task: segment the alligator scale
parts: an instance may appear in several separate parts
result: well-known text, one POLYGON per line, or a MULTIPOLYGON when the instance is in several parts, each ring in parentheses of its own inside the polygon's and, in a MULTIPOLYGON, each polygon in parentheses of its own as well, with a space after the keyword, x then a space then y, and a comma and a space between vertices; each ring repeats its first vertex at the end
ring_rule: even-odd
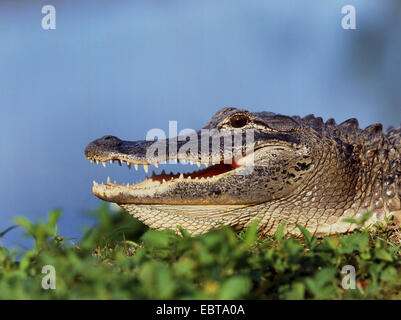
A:
POLYGON ((135 166, 143 165, 147 173, 150 164, 158 167, 160 162, 173 158, 178 161, 205 164, 206 168, 190 173, 153 175, 142 182, 132 185, 120 185, 109 181, 104 184, 94 182, 93 193, 101 199, 116 203, 151 228, 176 230, 179 225, 192 234, 204 233, 212 229, 227 225, 242 229, 254 220, 258 219, 260 234, 273 234, 282 222, 286 221, 285 232, 294 235, 299 235, 298 223, 317 236, 322 236, 352 231, 355 225, 344 221, 345 217, 358 219, 368 212, 373 212, 367 223, 371 225, 391 215, 399 219, 401 215, 401 129, 390 128, 383 134, 381 124, 375 124, 360 130, 357 119, 350 119, 338 125, 331 118, 324 123, 322 118, 311 115, 304 117, 280 115, 268 112, 251 112, 234 108, 225 108, 218 111, 204 127, 220 137, 218 148, 201 148, 202 129, 184 139, 176 139, 174 145, 178 150, 190 141, 199 142, 196 151, 171 153, 171 139, 163 140, 166 150, 166 157, 160 152, 148 153, 154 146, 154 141, 125 141, 113 136, 105 136, 90 143, 85 150, 86 157, 96 163, 117 162, 135 166), (224 138, 234 133, 241 133, 241 144, 231 144, 232 159, 228 162, 223 156, 227 150, 224 138), (245 153, 245 132, 253 131, 252 154, 245 153), (249 171, 249 158, 252 158, 252 170, 249 171))

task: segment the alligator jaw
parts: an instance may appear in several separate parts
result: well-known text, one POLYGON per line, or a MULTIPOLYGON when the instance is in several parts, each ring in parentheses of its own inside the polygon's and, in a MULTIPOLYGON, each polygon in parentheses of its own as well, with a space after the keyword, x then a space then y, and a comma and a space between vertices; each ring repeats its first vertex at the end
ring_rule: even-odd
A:
MULTIPOLYGON (((218 203, 215 198, 211 201, 203 198, 198 195, 194 198, 184 199, 173 192, 168 192, 176 187, 183 189, 185 185, 201 189, 206 186, 208 188, 212 185, 217 183, 223 178, 238 173, 241 169, 245 167, 248 157, 242 157, 236 160, 232 159, 231 164, 220 163, 218 164, 197 162, 198 168, 205 165, 205 168, 189 173, 166 174, 163 169, 162 174, 157 174, 153 173, 151 177, 146 177, 145 180, 135 184, 129 184, 123 185, 111 182, 110 178, 104 183, 93 182, 92 193, 103 200, 120 204, 150 204, 205 205, 218 203), (163 196, 169 194, 169 196, 163 196)), ((105 168, 107 163, 112 163, 116 162, 121 166, 125 163, 129 169, 133 167, 137 170, 142 165, 147 174, 149 171, 149 166, 153 165, 158 169, 160 162, 148 163, 142 163, 122 157, 97 157, 93 154, 87 153, 88 160, 97 164, 102 164, 105 168)), ((193 164, 193 160, 179 159, 175 159, 177 162, 193 164)))

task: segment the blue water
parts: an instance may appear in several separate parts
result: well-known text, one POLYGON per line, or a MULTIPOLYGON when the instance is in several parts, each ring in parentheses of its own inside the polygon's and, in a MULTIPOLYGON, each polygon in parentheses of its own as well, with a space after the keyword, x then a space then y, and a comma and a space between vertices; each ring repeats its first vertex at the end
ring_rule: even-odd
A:
MULTIPOLYGON (((78 237, 82 234, 82 226, 92 223, 85 215, 85 210, 97 207, 100 201, 91 194, 92 180, 105 180, 108 175, 120 181, 138 180, 144 177, 143 171, 136 173, 115 166, 105 169, 89 164, 83 154, 84 147, 92 140, 107 134, 116 135, 123 139, 144 139, 147 131, 153 128, 168 129, 168 120, 177 120, 179 129, 190 128, 199 129, 222 106, 236 106, 255 111, 271 111, 290 115, 315 113, 325 119, 333 117, 340 121, 357 116, 362 126, 377 122, 400 124, 401 39, 399 32, 401 25, 399 1, 364 0, 356 1, 283 0, 271 1, 233 0, 171 1, 98 1, 53 1, 56 11, 57 29, 44 31, 41 27, 41 8, 47 1, 0 1, 0 101, 1 115, 0 138, 0 198, 1 202, 0 231, 11 225, 14 215, 25 215, 35 220, 55 208, 62 208, 64 212, 58 228, 63 236, 78 237), (357 30, 342 30, 341 25, 341 7, 346 4, 354 4, 357 10, 357 30)), ((20 230, 13 230, 0 240, 4 246, 26 245, 20 230)))

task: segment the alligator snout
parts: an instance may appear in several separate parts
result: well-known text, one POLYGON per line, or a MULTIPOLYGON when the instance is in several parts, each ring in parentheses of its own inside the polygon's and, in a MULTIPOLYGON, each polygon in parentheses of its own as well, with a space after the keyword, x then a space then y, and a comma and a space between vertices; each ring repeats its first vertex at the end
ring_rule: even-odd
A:
POLYGON ((99 154, 102 150, 106 150, 115 149, 122 145, 123 141, 117 137, 109 135, 106 135, 89 143, 85 149, 84 153, 87 158, 91 158, 95 155, 99 154))

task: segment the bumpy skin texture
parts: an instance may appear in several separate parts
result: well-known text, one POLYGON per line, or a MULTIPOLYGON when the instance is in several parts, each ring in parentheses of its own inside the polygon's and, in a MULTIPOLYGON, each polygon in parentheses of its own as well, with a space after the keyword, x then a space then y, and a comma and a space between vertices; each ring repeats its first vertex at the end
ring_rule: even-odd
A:
MULTIPOLYGON (((162 179, 170 176, 162 175, 141 184, 130 186, 122 186, 110 183, 94 186, 93 191, 98 198, 117 203, 135 217, 154 229, 175 229, 180 225, 192 234, 203 233, 227 224, 240 230, 257 218, 261 234, 273 234, 282 222, 286 221, 285 231, 293 235, 299 235, 297 224, 303 226, 316 236, 322 236, 352 231, 355 225, 343 221, 344 218, 358 218, 369 212, 373 213, 366 224, 370 225, 390 215, 400 218, 401 212, 401 129, 390 128, 384 135, 380 123, 361 130, 356 119, 350 119, 339 125, 331 118, 325 124, 320 117, 308 116, 304 118, 283 116, 267 112, 252 113, 234 108, 225 108, 218 111, 203 129, 213 129, 222 136, 229 135, 235 130, 240 130, 244 137, 240 150, 232 145, 233 154, 244 154, 244 138, 246 129, 254 129, 254 167, 250 174, 244 171, 244 167, 235 167, 224 173, 204 179, 194 179, 196 173, 191 177, 177 178, 161 183, 162 179)), ((90 143, 85 150, 86 158, 97 161, 125 161, 132 164, 154 164, 163 160, 158 152, 152 156, 146 155, 154 141, 123 141, 115 137, 106 136, 90 143)), ((206 152, 199 147, 195 153, 170 154, 169 158, 195 161, 210 162, 210 150, 206 152)), ((177 142, 178 150, 189 140, 177 142)), ((191 136, 200 141, 201 131, 191 136)), ((223 144, 217 151, 223 154, 223 144)), ((206 176, 205 171, 200 171, 199 176, 206 176)), ((166 148, 169 155, 169 139, 166 148)))

